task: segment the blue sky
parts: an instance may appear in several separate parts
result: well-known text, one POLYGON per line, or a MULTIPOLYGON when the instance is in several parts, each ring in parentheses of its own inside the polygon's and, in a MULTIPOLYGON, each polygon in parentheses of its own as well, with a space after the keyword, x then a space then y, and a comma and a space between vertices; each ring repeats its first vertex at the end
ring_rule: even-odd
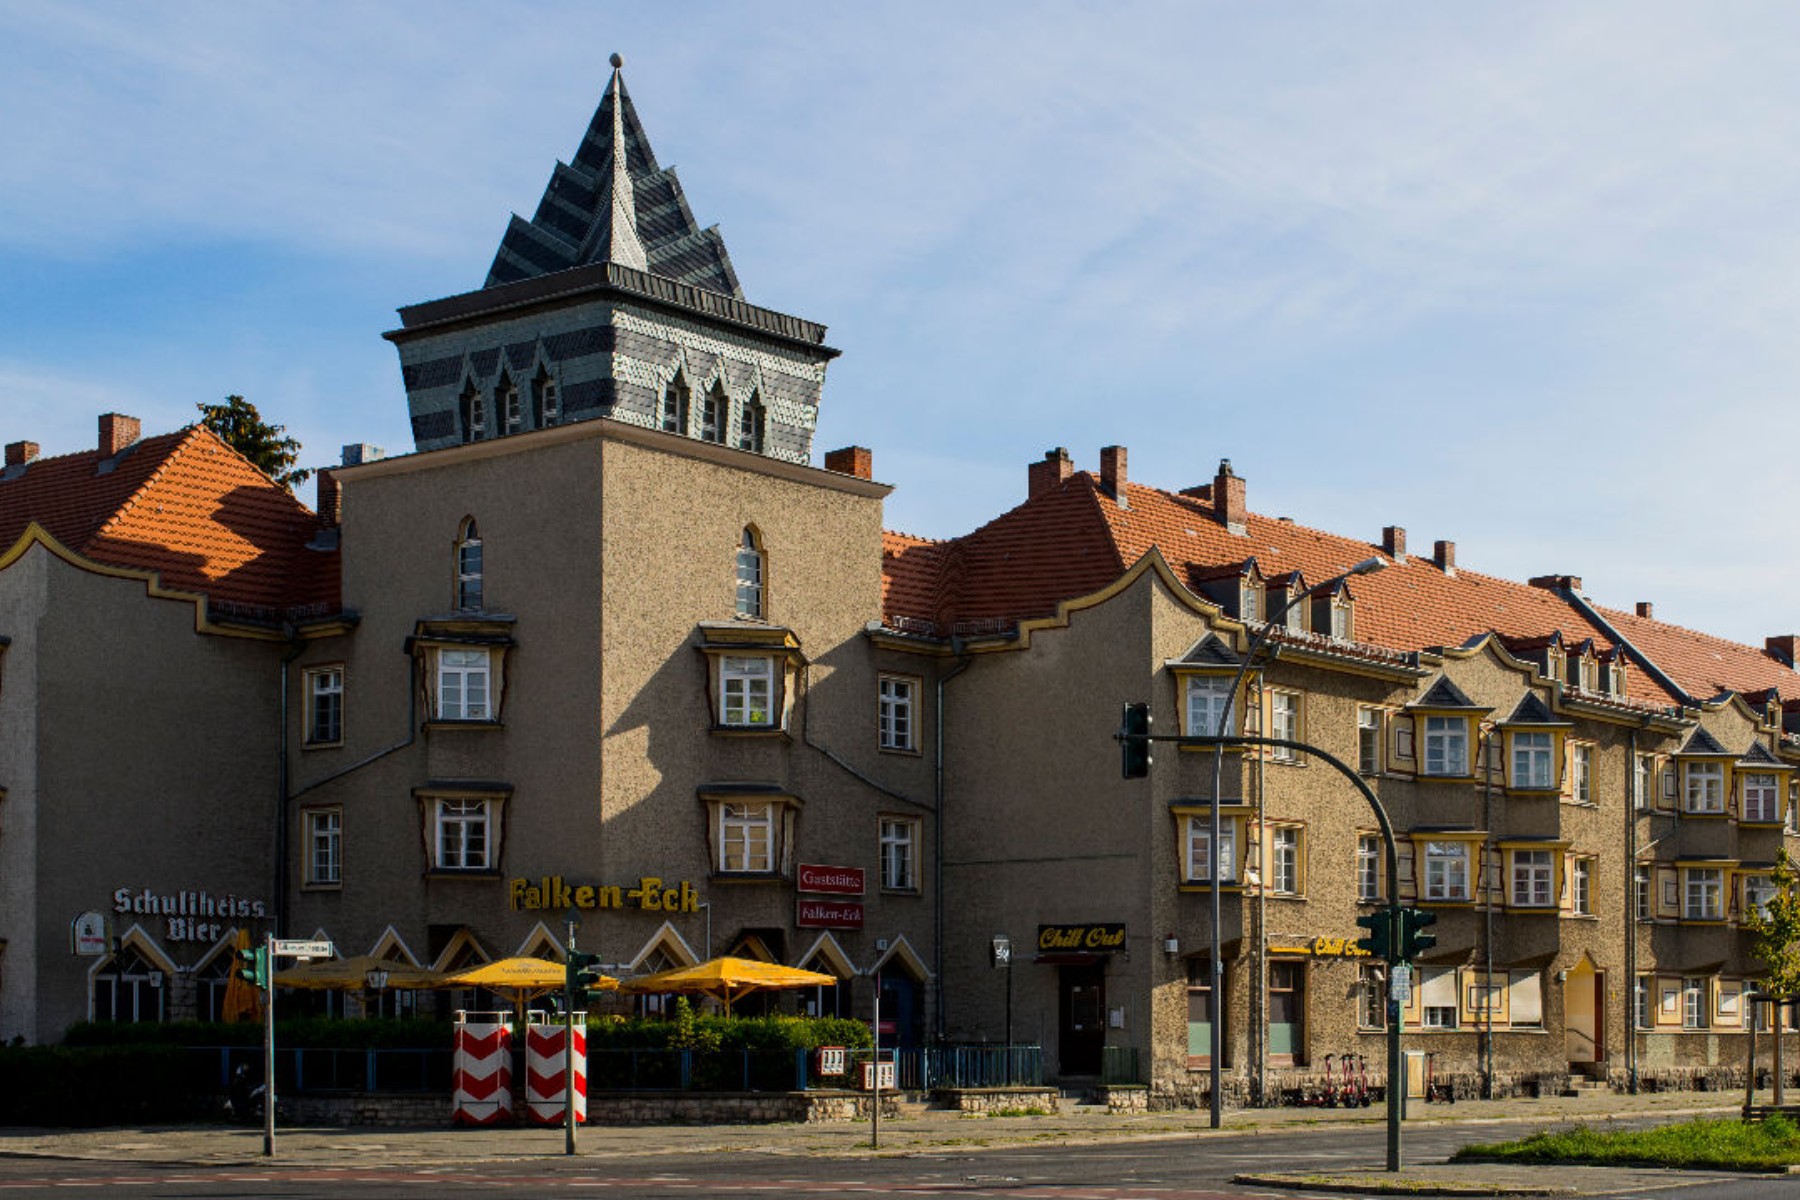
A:
POLYGON ((1127 445, 1133 479, 1173 489, 1201 482, 1229 455, 1260 511, 1372 540, 1396 522, 1419 549, 1448 537, 1465 566, 1505 575, 1577 573, 1601 604, 1654 600, 1659 617, 1749 641, 1800 629, 1792 520, 1800 490, 1787 447, 1800 348, 1800 10, 1777 3, 862 4, 85 3, 0 0, 0 440, 38 440, 49 454, 88 447, 99 411, 132 412, 157 431, 189 423, 195 403, 243 392, 327 465, 346 441, 410 448, 396 355, 380 337, 398 306, 479 287, 510 212, 531 212, 555 159, 571 156, 617 52, 658 158, 677 167, 698 220, 720 226, 750 301, 826 323, 843 356, 830 367, 816 448, 872 446, 892 529, 951 537, 1021 500, 1027 462, 1059 444, 1090 470, 1102 444, 1127 445))

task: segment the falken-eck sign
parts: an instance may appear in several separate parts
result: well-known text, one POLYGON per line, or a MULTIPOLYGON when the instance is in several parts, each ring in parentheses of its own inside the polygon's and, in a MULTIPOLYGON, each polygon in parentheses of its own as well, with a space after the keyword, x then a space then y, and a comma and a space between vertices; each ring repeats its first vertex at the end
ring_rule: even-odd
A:
POLYGON ((1124 950, 1126 946, 1126 927, 1124 923, 1097 923, 1073 925, 1040 925, 1037 950, 1041 953, 1066 953, 1070 952, 1107 953, 1124 950))
POLYGON ((803 928, 862 929, 864 918, 864 905, 858 900, 814 899, 802 897, 796 900, 796 925, 803 928))
POLYGON ((801 863, 797 869, 796 886, 800 892, 861 896, 865 889, 865 873, 864 868, 801 863))

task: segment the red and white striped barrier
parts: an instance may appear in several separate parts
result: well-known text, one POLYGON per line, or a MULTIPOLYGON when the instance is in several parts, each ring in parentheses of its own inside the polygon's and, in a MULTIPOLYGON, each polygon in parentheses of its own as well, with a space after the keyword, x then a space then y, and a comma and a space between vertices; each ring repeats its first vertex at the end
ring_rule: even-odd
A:
POLYGON ((506 1014, 457 1012, 455 1029, 453 1119, 454 1123, 481 1126, 510 1122, 513 1118, 510 1070, 511 1058, 511 1027, 506 1014))
MULTIPOLYGON (((526 1087, 527 1112, 534 1123, 546 1126, 559 1126, 564 1123, 566 1100, 564 1086, 566 1080, 564 1045, 566 1029, 562 1024, 533 1024, 527 1026, 526 1087)), ((584 1019, 579 1018, 572 1031, 574 1045, 573 1066, 574 1106, 576 1123, 586 1123, 586 1033, 584 1019)))

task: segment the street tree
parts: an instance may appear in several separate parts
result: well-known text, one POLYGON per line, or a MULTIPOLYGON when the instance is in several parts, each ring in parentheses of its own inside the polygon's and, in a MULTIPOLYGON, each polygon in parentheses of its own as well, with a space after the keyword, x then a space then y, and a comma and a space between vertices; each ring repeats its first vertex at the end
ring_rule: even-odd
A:
MULTIPOLYGON (((1763 904, 1747 906, 1745 925, 1750 937, 1750 952, 1763 963, 1762 991, 1774 1000, 1771 1025, 1775 1034, 1775 1103, 1783 1103, 1783 1066, 1781 1054, 1784 1012, 1800 994, 1800 868, 1784 847, 1778 850, 1776 863, 1770 874, 1770 892, 1763 904)), ((1751 1019, 1751 1038, 1755 1037, 1754 1017, 1751 1019)))
POLYGON ((202 416, 201 423, 279 484, 291 491, 306 481, 314 473, 309 469, 295 467, 302 446, 294 437, 285 436, 285 426, 266 422, 256 407, 242 396, 228 395, 223 404, 196 404, 202 416))

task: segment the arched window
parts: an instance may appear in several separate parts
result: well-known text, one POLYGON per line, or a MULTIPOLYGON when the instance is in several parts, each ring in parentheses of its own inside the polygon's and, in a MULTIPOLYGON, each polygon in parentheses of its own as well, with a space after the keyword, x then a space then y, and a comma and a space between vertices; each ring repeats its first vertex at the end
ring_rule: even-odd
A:
POLYGON ((481 440, 486 434, 486 401, 480 390, 471 381, 460 396, 463 442, 471 442, 481 440))
POLYGON ((743 617, 760 618, 764 616, 765 556, 755 529, 746 526, 736 557, 736 614, 743 617))
POLYGON ((456 544, 455 564, 456 576, 456 608, 466 611, 477 611, 483 609, 483 548, 475 520, 471 516, 463 522, 456 544))
POLYGON ((546 428, 557 424, 560 417, 560 403, 558 386, 545 369, 540 370, 533 383, 534 404, 537 427, 546 428))
POLYGON ((700 436, 702 440, 717 443, 724 443, 728 426, 729 400, 722 381, 717 381, 708 391, 704 398, 700 426, 700 436))
POLYGON ((764 411, 758 395, 753 394, 740 411, 738 425, 737 444, 739 449, 761 452, 764 438, 764 411))
POLYGON ((661 427, 664 431, 681 434, 687 433, 689 410, 689 390, 683 377, 678 373, 666 387, 662 402, 661 427))

